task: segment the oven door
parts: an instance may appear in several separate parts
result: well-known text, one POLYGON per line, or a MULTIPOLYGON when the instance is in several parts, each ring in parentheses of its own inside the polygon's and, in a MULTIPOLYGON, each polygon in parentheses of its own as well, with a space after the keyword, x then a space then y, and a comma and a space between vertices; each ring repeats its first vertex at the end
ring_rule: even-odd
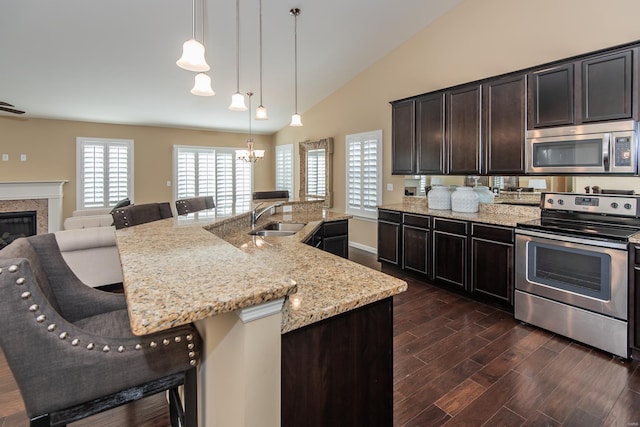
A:
POLYGON ((528 230, 516 229, 516 274, 515 287, 520 290, 538 296, 623 320, 627 320, 627 299, 628 257, 625 243, 605 242, 528 230))

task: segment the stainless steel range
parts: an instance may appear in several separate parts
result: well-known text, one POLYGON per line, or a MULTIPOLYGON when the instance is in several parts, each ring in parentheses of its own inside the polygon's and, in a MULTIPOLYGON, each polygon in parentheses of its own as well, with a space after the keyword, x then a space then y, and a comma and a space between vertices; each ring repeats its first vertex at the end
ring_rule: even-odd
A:
POLYGON ((639 196, 625 195, 558 193, 543 193, 541 200, 541 219, 517 224, 516 232, 516 246, 515 315, 516 319, 538 326, 622 357, 628 358, 628 242, 630 236, 640 231, 640 207, 639 196))

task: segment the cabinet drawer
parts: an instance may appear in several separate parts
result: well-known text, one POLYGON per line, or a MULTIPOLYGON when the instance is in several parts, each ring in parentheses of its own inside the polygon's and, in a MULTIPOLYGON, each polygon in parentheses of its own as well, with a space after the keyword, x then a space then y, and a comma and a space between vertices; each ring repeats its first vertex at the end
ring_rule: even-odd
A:
POLYGON ((408 225, 423 228, 430 228, 430 216, 425 216, 409 214, 404 213, 403 216, 403 221, 404 225, 408 225))
POLYGON ((348 235, 348 220, 339 220, 341 221, 325 222, 323 225, 323 233, 325 238, 331 237, 342 236, 348 235))
POLYGON ((463 221, 451 220, 447 220, 438 218, 434 218, 434 229, 440 231, 467 236, 467 231, 468 223, 463 221))
POLYGON ((400 217, 402 216, 400 212, 382 210, 378 210, 378 219, 380 220, 397 223, 401 223, 402 218, 400 217))
POLYGON ((514 243, 514 232, 513 228, 493 226, 472 223, 472 236, 478 238, 494 241, 505 243, 514 243))

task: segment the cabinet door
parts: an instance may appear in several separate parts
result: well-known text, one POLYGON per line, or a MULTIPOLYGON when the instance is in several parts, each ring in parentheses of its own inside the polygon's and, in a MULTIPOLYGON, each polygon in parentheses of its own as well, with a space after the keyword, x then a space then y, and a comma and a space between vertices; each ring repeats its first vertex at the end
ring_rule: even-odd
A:
POLYGON ((557 66, 547 69, 534 72, 529 75, 530 90, 529 97, 531 101, 529 117, 529 126, 535 128, 560 125, 569 125, 575 123, 574 112, 574 64, 570 63, 557 66))
POLYGON ((329 237, 325 237, 323 240, 322 249, 325 251, 344 258, 348 259, 348 236, 344 236, 329 237))
POLYGON ((403 225, 403 268, 429 276, 430 271, 429 262, 430 230, 407 225, 403 225))
MULTIPOLYGON (((633 279, 635 284, 632 288, 631 297, 631 307, 632 312, 629 321, 630 319, 629 329, 632 346, 640 351, 640 266, 636 265, 633 271, 633 279)), ((636 262, 640 262, 640 259, 636 258, 636 262)))
POLYGON ((446 163, 445 124, 444 118, 445 116, 445 94, 442 92, 422 97, 416 100, 416 134, 417 156, 417 174, 447 174, 446 163))
POLYGON ((396 102, 392 106, 392 174, 398 174, 403 175, 410 174, 414 174, 416 170, 415 151, 415 104, 413 100, 396 102))
POLYGON ((451 284, 466 290, 467 264, 467 237, 438 231, 433 231, 434 279, 449 284, 451 284))
POLYGON ((378 223, 378 261, 383 261, 398 266, 400 265, 399 248, 400 250, 400 223, 396 223, 379 220, 378 223))
POLYGON ((485 160, 482 171, 489 174, 524 174, 524 150, 526 99, 526 75, 517 76, 489 82, 483 85, 483 116, 484 132, 483 139, 485 160))
POLYGON ((472 237, 471 244, 471 288, 472 292, 489 296, 497 299, 512 305, 513 301, 513 282, 514 278, 513 265, 514 248, 513 244, 497 242, 472 237))
POLYGON ((446 122, 448 150, 449 154, 448 162, 450 174, 479 174, 480 170, 481 136, 480 132, 481 114, 481 85, 473 85, 448 92, 446 100, 447 108, 446 122))
POLYGON ((632 63, 633 57, 631 49, 613 54, 598 57, 582 61, 582 121, 587 122, 628 118, 632 118, 632 63))

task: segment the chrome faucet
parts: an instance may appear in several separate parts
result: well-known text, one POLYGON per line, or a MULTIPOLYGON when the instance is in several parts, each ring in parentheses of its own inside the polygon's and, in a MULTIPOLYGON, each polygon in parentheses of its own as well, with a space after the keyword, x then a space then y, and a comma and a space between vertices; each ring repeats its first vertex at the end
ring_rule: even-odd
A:
POLYGON ((258 208, 264 204, 264 202, 259 204, 252 210, 251 215, 251 223, 252 229, 256 224, 259 218, 264 214, 270 210, 270 209, 279 207, 283 205, 283 202, 277 202, 259 211, 258 212, 258 208))

